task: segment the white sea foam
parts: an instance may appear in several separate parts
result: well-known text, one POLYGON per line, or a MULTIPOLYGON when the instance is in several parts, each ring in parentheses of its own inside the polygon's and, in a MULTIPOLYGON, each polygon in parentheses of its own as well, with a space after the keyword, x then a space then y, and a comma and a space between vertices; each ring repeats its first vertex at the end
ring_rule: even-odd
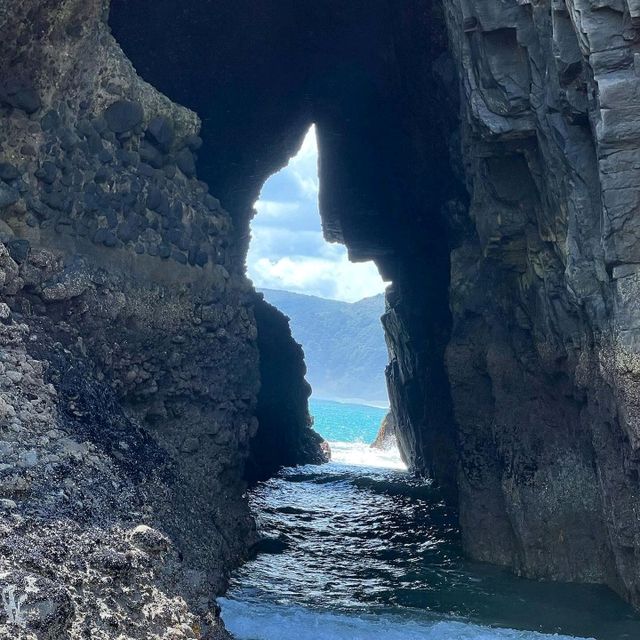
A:
POLYGON ((228 629, 240 640, 371 640, 378 637, 387 640, 549 640, 569 640, 569 636, 550 635, 534 632, 492 628, 451 620, 413 620, 398 616, 366 614, 360 615, 314 611, 301 607, 221 599, 223 619, 228 629))
POLYGON ((329 442, 331 450, 331 458, 332 462, 346 465, 376 468, 382 468, 400 470, 406 470, 406 466, 401 458, 397 448, 391 448, 386 450, 371 448, 370 445, 360 442, 329 442))

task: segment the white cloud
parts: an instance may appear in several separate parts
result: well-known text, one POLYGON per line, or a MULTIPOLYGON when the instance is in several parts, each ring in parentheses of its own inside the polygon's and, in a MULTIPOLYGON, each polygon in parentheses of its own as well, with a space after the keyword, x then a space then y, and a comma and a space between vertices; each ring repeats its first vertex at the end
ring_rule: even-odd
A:
POLYGON ((268 200, 258 200, 254 206, 257 212, 262 220, 267 218, 274 219, 278 219, 285 218, 296 212, 300 209, 300 204, 297 202, 284 202, 268 200))
POLYGON ((383 292, 385 287, 374 263, 350 263, 345 253, 339 260, 330 260, 318 257, 302 256, 286 256, 273 261, 268 258, 259 258, 249 268, 249 275, 257 287, 287 290, 351 302, 383 292))
POLYGON ((314 126, 307 134, 297 155, 289 161, 288 165, 265 183, 260 198, 256 203, 257 214, 252 223, 252 237, 247 262, 248 273, 257 287, 281 289, 347 301, 353 301, 382 292, 385 286, 373 263, 351 263, 348 259, 346 248, 342 245, 326 243, 322 234, 318 205, 319 190, 317 146, 314 126))

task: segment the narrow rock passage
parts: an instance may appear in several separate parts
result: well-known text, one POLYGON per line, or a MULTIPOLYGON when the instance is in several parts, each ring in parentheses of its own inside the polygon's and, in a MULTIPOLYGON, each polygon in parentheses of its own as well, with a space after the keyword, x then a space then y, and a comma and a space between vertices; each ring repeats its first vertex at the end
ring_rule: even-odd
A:
POLYGON ((280 541, 265 546, 266 551, 236 572, 228 596, 222 603, 224 623, 241 640, 312 640, 369 639, 380 636, 389 639, 541 640, 546 635, 604 640, 637 639, 640 635, 640 617, 605 587, 536 582, 520 579, 496 567, 466 561, 462 556, 455 519, 432 488, 409 477, 395 451, 375 451, 352 435, 352 442, 332 441, 333 461, 321 467, 309 466, 285 470, 276 477, 253 488, 250 502, 264 536, 280 541))

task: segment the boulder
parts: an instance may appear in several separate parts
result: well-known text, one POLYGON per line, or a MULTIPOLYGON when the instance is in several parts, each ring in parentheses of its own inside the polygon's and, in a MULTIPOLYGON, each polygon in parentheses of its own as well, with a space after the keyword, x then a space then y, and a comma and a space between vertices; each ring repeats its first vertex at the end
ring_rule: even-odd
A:
POLYGON ((126 100, 118 100, 107 108, 103 115, 110 131, 117 134, 121 134, 130 131, 142 123, 144 116, 144 112, 142 107, 139 103, 126 100))

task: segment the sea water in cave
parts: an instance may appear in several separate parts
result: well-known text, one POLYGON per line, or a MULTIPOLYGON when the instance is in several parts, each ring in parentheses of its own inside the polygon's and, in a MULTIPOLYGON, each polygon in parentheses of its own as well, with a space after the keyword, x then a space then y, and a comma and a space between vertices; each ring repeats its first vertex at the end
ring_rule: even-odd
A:
POLYGON ((396 450, 384 451, 368 447, 385 412, 381 409, 311 400, 316 429, 329 441, 334 455, 330 464, 285 469, 272 479, 258 484, 250 492, 250 502, 263 536, 279 542, 234 573, 229 592, 221 602, 225 624, 239 640, 370 640, 378 636, 390 640, 542 640, 546 638, 594 638, 598 640, 635 640, 640 637, 640 618, 608 589, 598 586, 572 585, 525 580, 494 566, 470 562, 463 557, 455 517, 432 487, 409 476, 396 450))

